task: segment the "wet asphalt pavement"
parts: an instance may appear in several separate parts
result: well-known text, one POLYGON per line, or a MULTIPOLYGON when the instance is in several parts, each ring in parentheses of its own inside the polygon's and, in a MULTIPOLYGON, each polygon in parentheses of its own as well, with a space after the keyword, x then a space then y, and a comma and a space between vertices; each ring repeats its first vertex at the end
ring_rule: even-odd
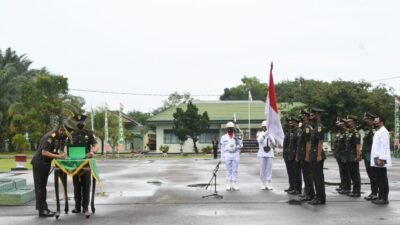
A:
MULTIPOLYGON (((222 164, 217 174, 217 192, 222 195, 224 199, 206 198, 201 197, 213 193, 214 185, 206 191, 203 186, 209 182, 213 171, 218 161, 210 159, 197 159, 133 160, 96 160, 100 173, 101 183, 97 185, 96 196, 96 213, 91 215, 90 219, 86 219, 83 214, 62 213, 59 219, 51 218, 39 218, 34 208, 35 202, 31 202, 27 205, 14 207, 0 206, 0 225, 9 225, 84 224, 110 225, 137 224, 177 224, 181 225, 214 224, 264 224, 317 224, 321 225, 328 224, 400 224, 400 160, 394 158, 393 165, 388 171, 390 191, 389 196, 390 204, 381 206, 375 205, 360 198, 352 198, 338 194, 335 190, 336 185, 326 185, 327 205, 313 206, 295 201, 299 197, 286 194, 283 190, 288 187, 286 170, 283 160, 279 157, 274 160, 273 169, 272 191, 260 191, 259 171, 258 162, 255 154, 247 153, 241 155, 241 161, 239 167, 238 184, 242 190, 235 192, 225 192, 225 165, 222 164)), ((338 167, 334 158, 329 158, 325 163, 325 178, 327 183, 339 183, 338 167)), ((48 203, 51 210, 55 210, 54 178, 51 173, 48 186, 48 203)), ((34 187, 31 171, 18 175, 7 173, 0 174, 0 177, 13 176, 27 178, 28 186, 34 187)), ((365 170, 364 163, 360 162, 362 183, 369 183, 365 170)), ((71 178, 68 182, 68 191, 70 199, 70 208, 73 208, 73 193, 71 178)), ((363 184, 361 188, 364 196, 369 194, 369 185, 363 184)))

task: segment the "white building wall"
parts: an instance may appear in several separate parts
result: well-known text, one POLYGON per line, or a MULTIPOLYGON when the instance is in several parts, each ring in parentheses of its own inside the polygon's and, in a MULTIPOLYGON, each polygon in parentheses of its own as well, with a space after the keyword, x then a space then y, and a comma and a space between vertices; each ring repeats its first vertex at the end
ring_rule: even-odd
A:
MULTIPOLYGON (((180 144, 164 144, 164 130, 170 130, 172 129, 172 125, 166 125, 162 124, 164 125, 157 125, 156 130, 156 144, 157 146, 156 151, 157 153, 161 153, 160 149, 159 151, 160 145, 168 145, 169 149, 168 153, 180 153, 181 148, 180 144)), ((190 137, 182 147, 183 151, 183 153, 192 153, 194 152, 194 148, 193 141, 190 137)), ((196 143, 199 152, 201 152, 201 149, 207 146, 211 146, 211 141, 210 143, 206 143, 202 144, 196 143)), ((219 124, 217 125, 211 125, 209 129, 220 129, 220 128, 222 126, 219 124)), ((220 138, 222 134, 220 130, 220 138)))

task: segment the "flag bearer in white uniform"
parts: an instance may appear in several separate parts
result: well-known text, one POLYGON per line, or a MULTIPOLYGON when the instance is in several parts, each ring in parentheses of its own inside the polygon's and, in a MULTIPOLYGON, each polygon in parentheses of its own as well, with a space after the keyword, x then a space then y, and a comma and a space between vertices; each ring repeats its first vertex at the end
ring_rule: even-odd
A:
POLYGON ((258 132, 257 135, 257 139, 259 147, 259 148, 257 155, 258 159, 259 157, 260 167, 260 178, 262 183, 261 190, 272 190, 271 184, 270 184, 272 177, 272 164, 274 156, 274 147, 276 143, 275 139, 273 137, 269 132, 267 128, 267 121, 263 121, 261 125, 262 131, 258 132))
POLYGON ((235 131, 235 126, 233 122, 228 122, 226 126, 227 130, 227 133, 221 137, 220 144, 221 142, 221 160, 226 163, 227 173, 227 185, 226 190, 229 191, 233 190, 237 191, 241 189, 236 185, 237 179, 238 167, 240 158, 239 153, 240 155, 240 149, 243 145, 240 135, 237 135, 235 131))

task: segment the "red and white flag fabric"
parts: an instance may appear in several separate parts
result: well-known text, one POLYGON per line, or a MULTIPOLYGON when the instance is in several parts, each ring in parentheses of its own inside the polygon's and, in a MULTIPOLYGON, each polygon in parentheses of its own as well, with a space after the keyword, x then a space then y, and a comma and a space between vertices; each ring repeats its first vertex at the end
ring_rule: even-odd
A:
POLYGON ((269 89, 267 97, 266 104, 265 112, 267 116, 267 121, 268 129, 270 133, 280 145, 281 146, 283 146, 284 134, 281 123, 279 115, 278 107, 276 97, 275 87, 273 77, 272 71, 273 69, 273 63, 271 63, 269 82, 269 89))

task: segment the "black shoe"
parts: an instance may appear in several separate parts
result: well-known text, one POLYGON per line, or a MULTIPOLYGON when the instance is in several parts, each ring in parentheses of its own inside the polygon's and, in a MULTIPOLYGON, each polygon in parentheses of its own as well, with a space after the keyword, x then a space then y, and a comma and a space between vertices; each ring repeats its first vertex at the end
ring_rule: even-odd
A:
POLYGON ((288 192, 294 190, 292 188, 288 188, 284 190, 284 192, 288 192))
POLYGON ((81 213, 81 209, 79 208, 75 208, 70 212, 75 213, 81 213))
POLYGON ((319 199, 313 199, 312 201, 308 202, 308 204, 313 205, 321 205, 325 204, 325 200, 319 199))
POLYGON ((308 196, 304 196, 306 197, 300 198, 301 203, 302 202, 306 202, 314 200, 313 199, 313 197, 308 196))
POLYGON ((361 196, 360 193, 356 192, 354 193, 349 193, 348 196, 351 197, 360 197, 361 196))
POLYGON ((47 209, 46 210, 40 211, 39 212, 39 217, 51 217, 55 216, 56 213, 51 211, 47 209))
POLYGON ((377 200, 378 198, 378 196, 373 194, 371 194, 365 197, 363 198, 368 201, 377 200))
POLYGON ((336 191, 339 192, 343 190, 343 189, 339 187, 340 188, 336 188, 336 191))
POLYGON ((343 190, 338 193, 340 194, 347 195, 351 193, 350 190, 343 190))
POLYGON ((380 205, 389 204, 389 202, 390 201, 381 199, 378 199, 370 201, 374 204, 380 205))
POLYGON ((296 190, 293 190, 289 192, 286 192, 291 195, 297 195, 301 194, 301 192, 296 190))

